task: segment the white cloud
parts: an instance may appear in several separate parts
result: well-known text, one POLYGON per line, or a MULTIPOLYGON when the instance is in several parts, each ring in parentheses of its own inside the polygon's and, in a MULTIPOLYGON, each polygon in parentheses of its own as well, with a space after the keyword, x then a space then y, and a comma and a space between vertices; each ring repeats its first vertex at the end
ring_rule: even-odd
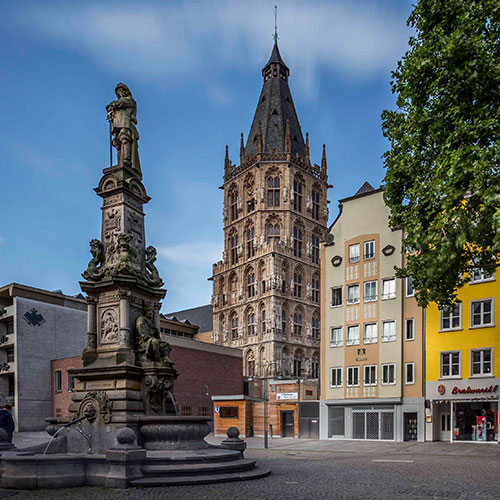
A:
POLYGON ((200 268, 206 271, 211 269, 211 265, 221 259, 222 247, 222 242, 196 241, 197 242, 184 243, 167 246, 159 247, 158 252, 159 257, 167 260, 174 264, 183 266, 187 268, 200 268))
MULTIPOLYGON (((20 22, 27 23, 31 29, 41 31, 46 37, 65 42, 75 50, 89 55, 99 65, 115 72, 135 73, 146 78, 153 76, 168 76, 174 82, 185 76, 200 76, 217 78, 218 73, 234 68, 246 68, 258 61, 264 63, 272 44, 273 18, 272 14, 273 2, 259 0, 250 2, 222 0, 207 2, 172 2, 167 4, 118 2, 96 3, 88 2, 34 6, 30 11, 25 7, 19 17, 20 22)), ((394 11, 395 2, 352 1, 336 0, 312 2, 289 1, 280 7, 279 26, 282 51, 285 59, 298 77, 298 84, 310 93, 314 85, 314 74, 322 67, 352 77, 367 77, 395 67, 395 63, 405 49, 409 32, 401 18, 394 11)), ((214 87, 209 85, 207 93, 214 93, 214 87)), ((215 91, 215 99, 222 97, 215 91)))

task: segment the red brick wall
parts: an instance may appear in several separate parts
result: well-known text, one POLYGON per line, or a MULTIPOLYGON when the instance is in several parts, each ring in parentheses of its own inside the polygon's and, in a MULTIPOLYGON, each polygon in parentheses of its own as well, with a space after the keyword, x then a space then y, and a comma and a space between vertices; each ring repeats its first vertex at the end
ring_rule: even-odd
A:
POLYGON ((67 370, 71 368, 77 368, 82 367, 82 360, 80 356, 76 357, 66 358, 51 361, 52 399, 52 416, 64 416, 69 415, 68 408, 71 402, 72 392, 68 392, 68 377, 67 370), (55 372, 60 369, 62 373, 62 391, 56 391, 56 379, 55 372))
POLYGON ((208 416, 213 416, 213 410, 211 398, 214 395, 243 395, 242 359, 238 357, 186 348, 172 345, 171 357, 179 374, 174 387, 174 394, 181 413, 184 407, 191 407, 190 415, 201 415, 201 408, 208 408, 208 416))

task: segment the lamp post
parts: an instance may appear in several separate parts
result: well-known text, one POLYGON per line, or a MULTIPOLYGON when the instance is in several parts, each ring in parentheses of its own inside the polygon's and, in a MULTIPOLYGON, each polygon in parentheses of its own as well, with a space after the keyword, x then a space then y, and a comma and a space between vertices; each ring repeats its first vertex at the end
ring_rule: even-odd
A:
MULTIPOLYGON (((270 361, 266 363, 259 363, 255 364, 254 368, 254 372, 256 372, 256 368, 260 366, 264 368, 264 376, 265 380, 264 393, 264 448, 267 449, 268 447, 268 415, 269 393, 269 376, 273 368, 276 372, 278 365, 278 361, 270 361)), ((253 373, 248 379, 249 383, 255 379, 253 373)), ((277 377, 281 378, 281 373, 277 377)))

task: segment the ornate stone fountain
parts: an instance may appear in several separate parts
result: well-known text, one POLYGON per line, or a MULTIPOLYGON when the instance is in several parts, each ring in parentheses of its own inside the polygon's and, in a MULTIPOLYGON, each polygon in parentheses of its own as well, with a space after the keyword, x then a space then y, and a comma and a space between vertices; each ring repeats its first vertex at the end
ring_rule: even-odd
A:
POLYGON ((128 87, 120 82, 115 89, 117 98, 107 106, 111 143, 117 150, 118 163, 104 169, 96 193, 103 199, 101 239, 90 241, 91 259, 80 284, 87 297, 88 309, 87 347, 83 350, 83 368, 69 370, 77 381, 69 410, 70 418, 49 418, 48 433, 58 436, 48 454, 38 454, 36 449, 26 452, 7 452, 2 454, 0 468, 4 470, 0 486, 15 488, 47 488, 88 484, 112 486, 186 484, 259 478, 271 473, 255 466, 254 461, 244 459, 238 450, 225 447, 210 447, 204 439, 209 432, 209 417, 178 417, 173 391, 177 373, 170 358, 171 346, 160 338, 159 318, 160 302, 167 293, 155 265, 156 251, 152 246, 146 247, 143 206, 150 201, 143 184, 138 151, 136 104, 128 87), (70 430, 74 422, 79 432, 60 432, 62 425, 70 430))

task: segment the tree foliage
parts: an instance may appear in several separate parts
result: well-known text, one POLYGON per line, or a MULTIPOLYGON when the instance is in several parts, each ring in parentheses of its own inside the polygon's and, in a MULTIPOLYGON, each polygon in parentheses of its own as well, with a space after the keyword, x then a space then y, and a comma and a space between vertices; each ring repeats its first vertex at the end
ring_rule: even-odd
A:
POLYGON ((398 271, 398 277, 412 276, 419 304, 425 307, 431 300, 446 305, 456 300, 456 289, 468 281, 471 262, 490 270, 497 265, 500 251, 500 0, 419 0, 407 23, 416 33, 410 38, 408 50, 393 73, 392 90, 397 94, 396 109, 383 111, 383 133, 390 140, 390 150, 384 154, 386 173, 384 181, 386 202, 391 209, 391 225, 404 227, 406 248, 416 252, 408 254, 406 266, 398 271))

